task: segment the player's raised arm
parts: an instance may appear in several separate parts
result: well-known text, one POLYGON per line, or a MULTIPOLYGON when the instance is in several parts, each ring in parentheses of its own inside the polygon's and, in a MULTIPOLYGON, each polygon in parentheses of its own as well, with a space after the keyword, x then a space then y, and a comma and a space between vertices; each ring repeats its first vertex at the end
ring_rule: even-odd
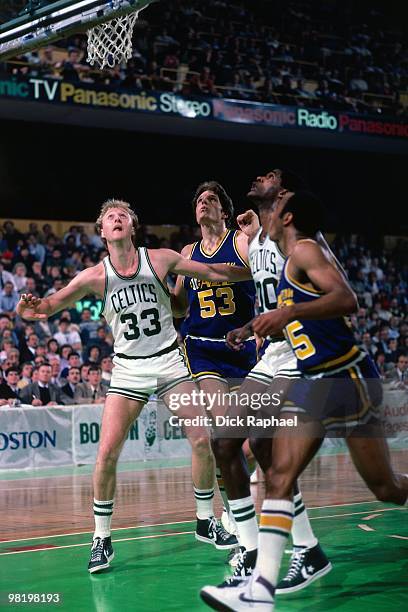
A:
POLYGON ((320 246, 313 242, 304 241, 297 243, 290 257, 287 272, 296 277, 301 276, 307 278, 322 294, 320 298, 309 302, 296 303, 257 317, 254 321, 252 327, 255 332, 262 336, 278 334, 289 322, 296 320, 317 320, 332 319, 353 313, 358 307, 357 298, 349 285, 341 274, 325 256, 320 246))
POLYGON ((236 282, 248 280, 252 279, 250 268, 238 266, 233 266, 226 264, 206 264, 188 259, 177 253, 169 249, 161 249, 162 256, 165 258, 169 271, 178 274, 185 275, 203 280, 216 281, 227 281, 236 282))
MULTIPOLYGON (((187 293, 184 286, 184 276, 178 274, 175 287, 170 296, 171 300, 171 305, 173 316, 176 318, 181 318, 185 317, 188 308, 188 304, 187 293)), ((181 255, 186 258, 190 256, 193 245, 189 244, 184 247, 181 252, 181 255)))
POLYGON ((91 268, 86 269, 81 272, 65 287, 48 297, 44 298, 39 298, 30 294, 22 294, 19 302, 16 308, 17 313, 24 319, 33 321, 46 319, 57 312, 68 307, 89 293, 96 293, 103 296, 104 282, 104 274, 103 265, 101 264, 91 268))
POLYGON ((246 236, 247 244, 249 244, 255 236, 258 231, 260 227, 260 223, 258 215, 252 210, 248 210, 243 213, 237 216, 237 223, 242 233, 246 236))

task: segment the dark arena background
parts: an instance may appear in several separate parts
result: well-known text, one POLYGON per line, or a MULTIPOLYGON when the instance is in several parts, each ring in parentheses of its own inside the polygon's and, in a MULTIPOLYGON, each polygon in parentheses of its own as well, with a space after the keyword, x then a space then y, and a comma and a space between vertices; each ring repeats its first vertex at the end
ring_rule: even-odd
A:
MULTIPOLYGON (((1 34, 9 21, 34 18, 47 5, 75 5, 78 1, 0 0, 0 481, 2 520, 0 530, 0 607, 92 611, 205 611, 198 592, 205 584, 218 584, 231 572, 226 553, 195 540, 195 501, 192 487, 190 447, 181 428, 169 424, 169 415, 155 398, 150 400, 129 432, 119 465, 112 534, 116 557, 107 571, 89 575, 87 565, 93 530, 92 475, 99 440, 102 411, 112 372, 113 337, 100 312, 102 299, 91 294, 45 322, 30 324, 15 313, 21 293, 47 297, 107 254, 93 227, 102 203, 110 197, 128 201, 140 219, 139 243, 150 248, 166 247, 177 251, 201 238, 190 204, 196 188, 203 180, 218 180, 232 197, 237 215, 253 205, 245 198, 253 180, 275 168, 289 168, 304 179, 327 207, 326 236, 359 299, 359 310, 350 317, 356 344, 370 353, 380 373, 384 390, 383 418, 395 471, 408 473, 408 219, 407 215, 408 91, 408 4, 391 0, 233 0, 159 0, 141 11, 134 33, 132 57, 121 65, 101 70, 87 63, 87 36, 81 32, 4 58, 1 34), (51 364, 52 404, 34 398, 40 364, 51 364), (90 392, 89 366, 100 366, 97 397, 90 392), (67 389, 69 369, 79 368, 76 394, 67 389)), ((377 501, 356 472, 343 441, 329 438, 301 477, 301 488, 315 532, 334 569, 304 590, 276 597, 276 611, 398 612, 407 608, 407 508, 377 501)), ((264 478, 259 467, 250 483, 257 513, 264 499, 264 478)), ((214 501, 217 517, 222 516, 222 501, 216 486, 214 501)), ((286 572, 291 556, 285 553, 281 576, 286 572)), ((168 276, 169 288, 174 289, 176 277, 168 276)), ((175 322, 182 345, 179 318, 175 322)))

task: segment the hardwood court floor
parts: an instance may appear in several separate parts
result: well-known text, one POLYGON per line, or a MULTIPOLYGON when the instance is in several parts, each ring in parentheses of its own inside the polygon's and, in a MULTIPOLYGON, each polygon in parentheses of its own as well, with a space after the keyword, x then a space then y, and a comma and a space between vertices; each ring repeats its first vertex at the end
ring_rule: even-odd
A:
MULTIPOLYGON (((92 528, 90 468, 39 471, 32 475, 17 473, 0 475, 2 518, 0 529, 0 609, 6 606, 8 593, 61 593, 62 604, 35 604, 36 610, 51 610, 111 612, 136 610, 141 612, 209 610, 198 598, 199 589, 205 584, 218 584, 228 572, 224 553, 194 540, 194 508, 188 467, 174 461, 172 467, 147 464, 122 465, 118 481, 113 537, 116 557, 107 573, 91 576, 86 572, 92 528)), ((350 612, 400 611, 408 607, 406 587, 408 548, 407 510, 375 502, 352 467, 348 455, 318 456, 302 478, 302 488, 314 529, 334 566, 332 572, 300 593, 277 598, 276 610, 305 612, 335 610, 350 612)), ((406 451, 395 451, 392 456, 396 469, 408 472, 408 457, 406 451)), ((262 499, 262 484, 251 487, 259 508, 262 499)), ((34 605, 19 604, 11 607, 29 609, 34 605)))

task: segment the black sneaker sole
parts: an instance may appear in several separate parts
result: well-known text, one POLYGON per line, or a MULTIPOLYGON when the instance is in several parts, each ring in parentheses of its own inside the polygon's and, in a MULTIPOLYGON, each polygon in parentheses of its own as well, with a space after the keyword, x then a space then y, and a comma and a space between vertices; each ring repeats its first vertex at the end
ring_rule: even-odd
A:
POLYGON ((201 591, 200 594, 201 599, 211 608, 220 612, 234 612, 233 608, 230 607, 214 598, 214 597, 203 591, 201 591))
POLYGON ((230 550, 237 547, 238 546, 238 542, 231 544, 225 545, 221 545, 217 544, 211 539, 200 535, 195 532, 195 539, 198 541, 210 544, 214 546, 218 550, 230 550))
POLYGON ((96 566, 92 568, 88 568, 88 572, 92 574, 92 573, 96 573, 104 570, 110 567, 110 563, 113 559, 115 555, 113 551, 112 555, 108 558, 108 562, 102 565, 96 566))
POLYGON ((316 580, 322 577, 331 571, 333 566, 330 562, 328 564, 309 578, 304 580, 305 581, 293 587, 283 588, 276 587, 275 592, 277 594, 283 595, 287 593, 293 593, 308 587, 312 583, 316 580))

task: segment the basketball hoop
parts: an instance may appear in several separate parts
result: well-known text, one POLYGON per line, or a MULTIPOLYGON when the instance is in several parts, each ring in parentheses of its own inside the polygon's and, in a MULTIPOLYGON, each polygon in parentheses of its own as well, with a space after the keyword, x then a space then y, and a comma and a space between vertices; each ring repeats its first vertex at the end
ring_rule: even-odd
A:
POLYGON ((140 11, 136 11, 113 19, 107 22, 99 24, 87 31, 88 41, 87 49, 88 53, 87 62, 93 66, 95 63, 100 70, 106 66, 110 68, 127 61, 132 57, 132 42, 133 30, 140 11))

